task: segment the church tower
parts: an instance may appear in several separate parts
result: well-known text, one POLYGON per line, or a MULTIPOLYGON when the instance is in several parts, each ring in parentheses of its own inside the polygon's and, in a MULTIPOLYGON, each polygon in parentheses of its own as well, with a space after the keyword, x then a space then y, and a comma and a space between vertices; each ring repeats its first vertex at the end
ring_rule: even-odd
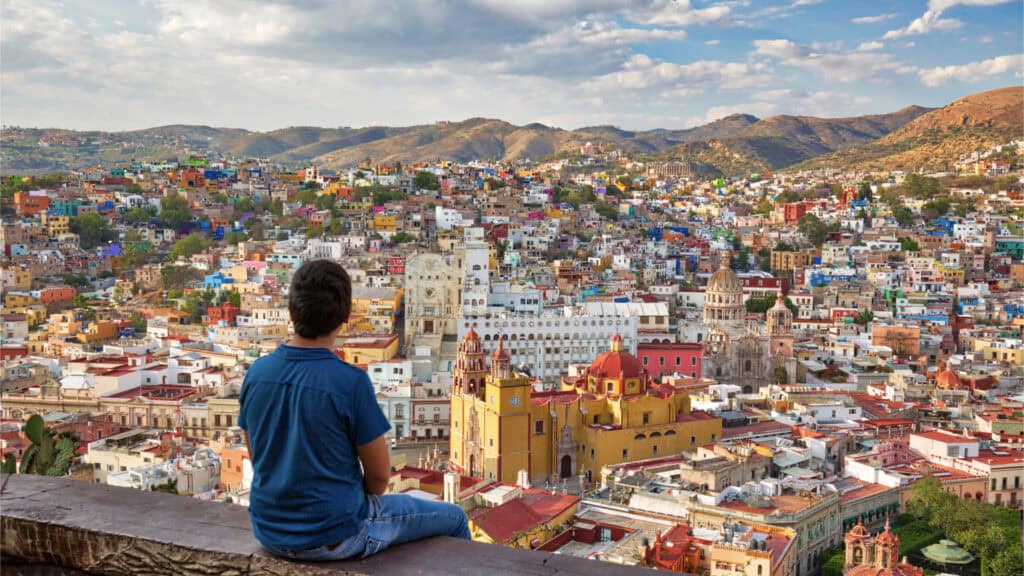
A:
POLYGON ((512 371, 510 358, 503 346, 503 338, 499 336, 498 345, 491 358, 490 374, 487 380, 486 392, 484 463, 483 475, 486 479, 514 483, 519 469, 530 469, 530 434, 531 430, 530 397, 532 389, 530 376, 512 371))
POLYGON ((776 303, 767 313, 766 330, 770 340, 770 348, 772 356, 793 356, 793 314, 785 304, 785 297, 782 292, 779 292, 776 303))
POLYGON ((456 361, 453 371, 453 395, 460 394, 467 394, 482 398, 487 374, 486 355, 482 347, 479 336, 471 327, 459 343, 456 361))

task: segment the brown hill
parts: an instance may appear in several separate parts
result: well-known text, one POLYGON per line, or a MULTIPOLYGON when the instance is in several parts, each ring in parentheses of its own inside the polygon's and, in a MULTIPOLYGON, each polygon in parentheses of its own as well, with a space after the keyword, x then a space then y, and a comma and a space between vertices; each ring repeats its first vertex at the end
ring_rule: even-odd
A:
POLYGON ((1024 86, 997 89, 967 96, 920 116, 881 138, 865 145, 828 154, 797 165, 796 168, 845 167, 873 170, 887 170, 946 169, 961 156, 976 150, 980 150, 1024 136, 1024 86))

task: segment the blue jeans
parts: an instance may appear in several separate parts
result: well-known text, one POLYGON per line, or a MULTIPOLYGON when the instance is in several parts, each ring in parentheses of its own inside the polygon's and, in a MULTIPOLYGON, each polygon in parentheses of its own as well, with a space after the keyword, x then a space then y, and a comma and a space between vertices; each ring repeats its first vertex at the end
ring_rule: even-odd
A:
POLYGON ((314 549, 301 551, 289 551, 268 549, 273 555, 299 561, 329 561, 368 556, 378 553, 392 546, 434 536, 451 536, 467 540, 471 538, 466 513, 459 507, 449 503, 430 501, 399 494, 378 496, 368 495, 368 515, 357 534, 338 543, 314 549))

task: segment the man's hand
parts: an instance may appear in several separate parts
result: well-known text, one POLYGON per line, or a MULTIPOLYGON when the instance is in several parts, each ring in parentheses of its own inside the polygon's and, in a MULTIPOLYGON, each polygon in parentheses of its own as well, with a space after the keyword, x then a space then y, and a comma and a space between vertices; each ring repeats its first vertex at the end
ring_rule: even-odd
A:
POLYGON ((372 441, 356 448, 362 465, 364 477, 364 488, 368 494, 381 495, 387 490, 391 475, 390 458, 385 436, 382 435, 372 441))

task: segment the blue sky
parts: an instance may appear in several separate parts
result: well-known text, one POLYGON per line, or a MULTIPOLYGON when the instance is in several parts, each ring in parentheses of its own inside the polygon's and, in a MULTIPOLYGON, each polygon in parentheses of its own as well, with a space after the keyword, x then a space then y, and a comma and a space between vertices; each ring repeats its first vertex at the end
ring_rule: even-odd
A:
POLYGON ((778 0, 351 0, 166 0, 63 2, 52 0, 1 0, 0 31, 0 120, 7 125, 121 130, 175 123, 203 124, 263 130, 299 125, 339 126, 402 125, 485 116, 522 124, 535 121, 566 128, 610 123, 627 129, 680 128, 701 124, 732 113, 840 116, 890 112, 911 104, 940 106, 966 94, 1021 83, 1024 66, 1021 32, 1024 6, 1020 0, 916 0, 910 1, 778 0))

